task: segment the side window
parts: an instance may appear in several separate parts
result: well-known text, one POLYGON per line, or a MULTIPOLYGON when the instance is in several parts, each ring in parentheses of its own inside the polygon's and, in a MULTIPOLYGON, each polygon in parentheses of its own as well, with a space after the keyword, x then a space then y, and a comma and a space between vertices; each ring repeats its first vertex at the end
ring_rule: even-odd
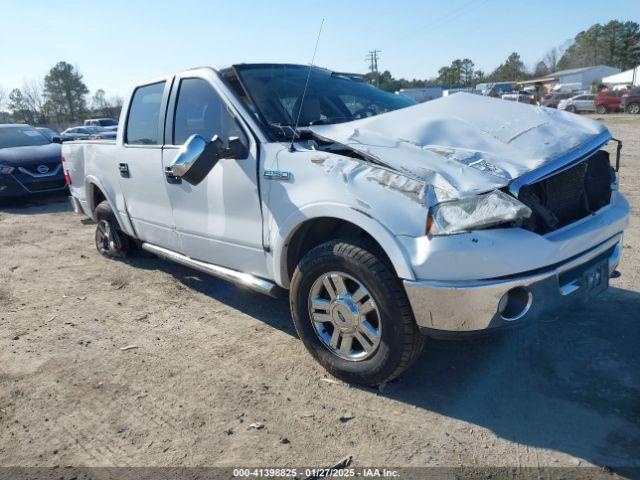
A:
POLYGON ((179 87, 177 104, 175 110, 173 136, 173 145, 183 145, 191 135, 198 134, 208 141, 216 134, 226 143, 229 137, 235 136, 240 138, 243 143, 248 146, 248 141, 242 129, 228 111, 225 103, 210 84, 206 80, 195 78, 182 79, 179 87))
POLYGON ((157 145, 161 143, 158 135, 159 127, 160 111, 165 82, 159 83, 138 88, 134 93, 129 111, 126 129, 125 143, 135 145, 157 145))

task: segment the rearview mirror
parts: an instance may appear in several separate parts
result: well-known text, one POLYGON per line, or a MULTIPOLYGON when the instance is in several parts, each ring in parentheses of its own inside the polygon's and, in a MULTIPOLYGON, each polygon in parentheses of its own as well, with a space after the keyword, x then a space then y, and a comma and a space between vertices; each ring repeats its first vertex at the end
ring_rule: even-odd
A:
POLYGON ((51 139, 52 142, 55 143, 61 144, 63 140, 62 137, 58 136, 53 136, 51 139))
POLYGON ((170 167, 171 171, 175 176, 183 179, 194 186, 199 184, 213 168, 220 158, 220 154, 223 149, 223 143, 216 134, 209 143, 199 135, 195 134, 189 137, 172 163, 170 167))

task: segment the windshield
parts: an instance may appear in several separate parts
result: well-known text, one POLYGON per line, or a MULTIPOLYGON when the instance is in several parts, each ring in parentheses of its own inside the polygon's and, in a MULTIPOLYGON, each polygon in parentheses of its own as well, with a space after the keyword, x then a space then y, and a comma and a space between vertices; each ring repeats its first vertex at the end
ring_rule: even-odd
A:
POLYGON ((51 143, 45 136, 30 126, 12 126, 10 127, 0 127, 0 148, 6 148, 28 146, 39 146, 51 143))
POLYGON ((238 65, 234 67, 254 106, 263 120, 273 127, 295 126, 300 111, 299 126, 339 123, 355 120, 414 105, 415 101, 407 97, 386 92, 367 84, 360 78, 351 75, 341 74, 318 68, 312 68, 303 106, 300 108, 301 100, 310 67, 298 65, 280 65, 262 64, 260 65, 238 65))

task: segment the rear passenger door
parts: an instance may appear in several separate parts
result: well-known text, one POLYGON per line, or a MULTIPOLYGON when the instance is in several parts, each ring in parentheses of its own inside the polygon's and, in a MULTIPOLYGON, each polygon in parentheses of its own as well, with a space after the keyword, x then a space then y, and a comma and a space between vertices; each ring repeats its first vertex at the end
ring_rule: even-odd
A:
POLYGON ((185 181, 167 178, 165 186, 171 200, 174 220, 182 251, 191 258, 262 276, 266 275, 266 264, 262 241, 262 221, 257 176, 257 144, 249 129, 227 101, 222 83, 212 69, 187 72, 176 77, 169 102, 163 159, 164 167, 170 167, 180 148, 192 134, 197 134, 210 141, 217 134, 226 145, 229 137, 239 137, 248 149, 247 157, 242 159, 220 159, 200 184, 194 186, 185 181))
POLYGON ((165 186, 165 176, 162 163, 162 146, 166 108, 172 79, 166 79, 153 83, 137 87, 130 100, 126 122, 118 141, 123 146, 119 150, 119 157, 114 160, 119 171, 119 180, 126 204, 127 211, 139 239, 173 250, 179 250, 178 238, 174 228, 171 205, 165 186))

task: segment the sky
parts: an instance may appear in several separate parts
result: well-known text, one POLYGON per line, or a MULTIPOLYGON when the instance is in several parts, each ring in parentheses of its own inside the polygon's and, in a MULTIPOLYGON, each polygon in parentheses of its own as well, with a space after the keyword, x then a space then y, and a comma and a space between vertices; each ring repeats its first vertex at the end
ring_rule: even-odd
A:
POLYGON ((369 50, 380 50, 379 70, 390 70, 395 77, 426 78, 435 76, 439 68, 457 58, 471 58, 478 68, 488 73, 505 60, 510 52, 518 51, 527 66, 533 67, 549 49, 564 44, 590 25, 615 19, 640 21, 640 0, 539 0, 530 2, 509 0, 352 0, 295 1, 285 0, 252 1, 160 0, 107 0, 99 3, 82 0, 0 0, 0 86, 6 90, 21 86, 26 81, 41 79, 54 64, 62 59, 78 68, 91 92, 101 88, 111 95, 126 96, 136 83, 189 68, 206 65, 216 68, 236 63, 263 61, 309 64, 322 18, 324 23, 314 64, 341 71, 367 72, 365 57, 369 50))

